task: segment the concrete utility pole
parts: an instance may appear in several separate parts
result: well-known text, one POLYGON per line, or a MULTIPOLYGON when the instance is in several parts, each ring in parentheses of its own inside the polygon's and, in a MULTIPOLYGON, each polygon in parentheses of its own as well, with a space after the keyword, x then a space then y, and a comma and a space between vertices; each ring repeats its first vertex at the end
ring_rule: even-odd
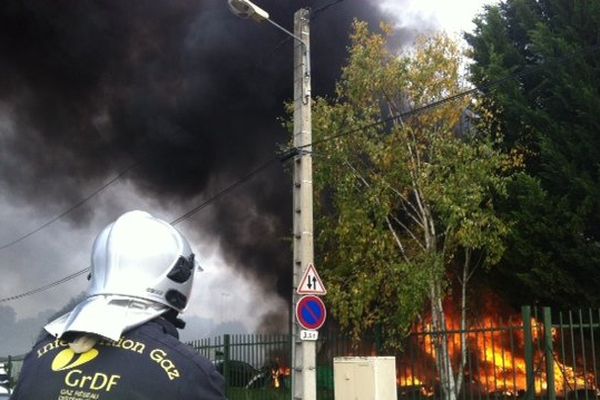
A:
MULTIPOLYGON (((289 31, 269 18, 269 13, 248 0, 228 0, 229 7, 234 14, 242 18, 250 18, 259 22, 266 21, 295 39, 294 56, 294 99, 293 144, 297 152, 294 157, 293 196, 293 230, 294 240, 292 316, 294 320, 296 306, 300 298, 297 291, 301 279, 309 265, 314 262, 313 232, 312 145, 310 48, 310 37, 309 33, 310 13, 308 9, 300 9, 294 15, 294 33, 289 31)), ((312 340, 304 341, 300 339, 300 327, 296 321, 292 321, 292 400, 316 400, 316 342, 312 340)))
MULTIPOLYGON (((310 59, 309 10, 300 8, 294 15, 294 36, 302 40, 295 41, 294 56, 294 94, 293 145, 299 151, 294 160, 293 189, 293 232, 294 236, 293 287, 292 316, 295 316, 295 308, 300 297, 296 292, 306 268, 314 262, 313 231, 313 195, 312 172, 312 153, 311 84, 310 59)), ((293 358, 292 375, 292 400, 316 400, 316 341, 300 341, 300 326, 294 320, 292 347, 293 358)))

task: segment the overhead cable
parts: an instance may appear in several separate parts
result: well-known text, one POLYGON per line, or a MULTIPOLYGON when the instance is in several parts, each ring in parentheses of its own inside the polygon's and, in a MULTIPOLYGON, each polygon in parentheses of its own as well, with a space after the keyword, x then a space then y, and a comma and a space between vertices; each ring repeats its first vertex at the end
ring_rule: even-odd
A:
POLYGON ((225 195, 250 179, 255 175, 262 171, 272 164, 273 162, 278 160, 279 158, 275 157, 268 160, 252 170, 241 178, 232 183, 221 190, 214 195, 197 206, 188 211, 170 222, 172 225, 176 225, 192 216, 203 209, 211 203, 225 195))
POLYGON ((89 195, 81 199, 57 215, 30 231, 4 244, 0 245, 0 251, 10 247, 26 239, 47 227, 70 213, 84 204, 116 182, 124 175, 138 164, 134 163, 125 168, 104 184, 90 193, 89 195))
POLYGON ((19 299, 38 293, 48 290, 63 283, 67 282, 78 277, 87 273, 90 271, 90 266, 84 269, 64 277, 59 280, 29 291, 8 297, 0 299, 0 303, 6 302, 19 299))
POLYGON ((312 11, 310 17, 311 21, 314 21, 319 15, 321 13, 332 7, 341 3, 346 0, 333 0, 319 7, 312 11))
MULTIPOLYGON (((479 93, 485 96, 489 94, 488 90, 493 87, 510 80, 520 78, 532 74, 544 65, 540 64, 488 83, 447 97, 442 99, 408 111, 390 116, 359 127, 331 135, 305 145, 298 146, 292 149, 288 149, 283 156, 273 158, 266 161, 238 180, 229 185, 207 200, 173 220, 171 224, 177 224, 190 217, 203 209, 213 201, 233 190, 249 179, 254 175, 260 172, 276 160, 284 161, 299 153, 299 150, 341 137, 346 136, 384 124, 403 119, 430 109, 438 107, 444 104, 458 99, 471 94, 479 93)), ((17 295, 1 299, 0 303, 21 298, 26 296, 44 291, 73 279, 89 271, 89 267, 70 275, 60 280, 33 290, 17 295)), ((594 52, 600 49, 600 45, 595 45, 583 50, 586 52, 594 52)), ((566 56, 557 58, 556 61, 564 61, 574 57, 577 54, 573 54, 566 56)), ((104 190, 105 187, 101 187, 98 191, 104 190)), ((105 186, 107 187, 113 182, 109 182, 105 186)), ((92 197, 96 194, 92 193, 93 194, 87 197, 92 197)), ((118 180, 116 176, 113 180, 118 180)), ((68 209, 65 213, 70 212, 68 209)))
MULTIPOLYGON (((241 185, 251 179, 251 178, 264 170, 276 161, 284 162, 290 158, 289 151, 281 155, 270 159, 264 162, 240 178, 228 185, 200 204, 187 211, 170 222, 172 225, 176 225, 191 217, 215 201, 221 198, 241 185)), ((12 301, 48 290, 54 287, 74 279, 91 271, 89 266, 70 275, 64 277, 56 281, 23 293, 0 299, 0 303, 12 301)))
MULTIPOLYGON (((454 101, 469 95, 478 94, 483 96, 487 96, 491 93, 489 90, 494 87, 511 80, 515 80, 532 74, 544 66, 544 64, 538 64, 540 65, 530 66, 518 72, 473 88, 424 105, 405 112, 395 114, 385 118, 379 119, 375 122, 363 125, 352 129, 339 131, 333 134, 307 144, 298 147, 299 149, 313 146, 325 142, 367 130, 372 128, 392 122, 400 121, 406 118, 443 105, 443 104, 454 101)), ((600 50, 600 45, 595 45, 587 48, 580 52, 557 58, 551 61, 559 61, 563 62, 583 53, 594 52, 600 50)))

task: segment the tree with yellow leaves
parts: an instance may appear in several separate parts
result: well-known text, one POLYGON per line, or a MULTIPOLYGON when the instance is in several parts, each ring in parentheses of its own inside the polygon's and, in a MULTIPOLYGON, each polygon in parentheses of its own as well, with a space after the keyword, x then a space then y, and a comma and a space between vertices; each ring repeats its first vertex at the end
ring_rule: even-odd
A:
MULTIPOLYGON (((450 270, 454 270, 462 285, 463 327, 467 283, 474 271, 473 254, 484 254, 487 265, 496 263, 504 251, 503 240, 509 226, 497 217, 493 204, 494 196, 503 196, 510 173, 511 159, 494 148, 492 139, 476 129, 458 130, 471 99, 464 97, 403 118, 387 118, 414 110, 465 90, 460 83, 460 53, 456 44, 444 35, 420 39, 409 53, 398 54, 390 49, 391 29, 382 26, 383 34, 372 34, 365 23, 355 22, 348 62, 344 68, 333 99, 316 99, 313 114, 315 183, 317 220, 316 224, 317 262, 326 279, 328 290, 327 300, 340 324, 357 338, 375 326, 382 326, 388 344, 397 345, 426 305, 430 306, 432 330, 440 332, 446 330, 446 315, 443 305, 450 270), (353 132, 332 139, 338 132, 353 132), (383 119, 392 121, 385 124, 376 124, 383 119)), ((447 337, 435 341, 436 362, 445 399, 455 399, 460 390, 461 380, 455 378, 453 367, 460 376, 466 355, 458 363, 450 362, 447 337)))

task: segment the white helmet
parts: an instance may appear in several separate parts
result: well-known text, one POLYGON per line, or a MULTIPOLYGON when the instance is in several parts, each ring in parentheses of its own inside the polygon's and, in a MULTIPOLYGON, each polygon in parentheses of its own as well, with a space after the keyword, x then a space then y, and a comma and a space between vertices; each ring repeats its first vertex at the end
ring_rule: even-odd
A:
POLYGON ((156 317, 171 308, 181 313, 186 308, 190 295, 197 264, 189 243, 176 229, 166 222, 141 211, 133 211, 124 214, 104 229, 97 237, 93 246, 92 259, 91 285, 86 299, 75 307, 72 311, 47 325, 44 329, 56 336, 61 336, 67 332, 84 332, 97 334, 117 341, 123 332, 156 317))

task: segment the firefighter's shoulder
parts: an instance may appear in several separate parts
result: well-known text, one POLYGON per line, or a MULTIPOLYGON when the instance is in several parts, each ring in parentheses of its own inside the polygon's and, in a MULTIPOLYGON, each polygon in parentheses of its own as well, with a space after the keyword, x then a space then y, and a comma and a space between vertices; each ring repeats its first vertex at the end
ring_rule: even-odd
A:
POLYGON ((191 398, 216 399, 225 399, 224 379, 209 360, 199 354, 188 345, 180 342, 177 337, 176 331, 172 332, 175 328, 168 322, 158 319, 146 324, 132 332, 132 338, 138 338, 152 348, 149 352, 150 360, 157 362, 172 381, 178 380, 183 390, 191 398))

